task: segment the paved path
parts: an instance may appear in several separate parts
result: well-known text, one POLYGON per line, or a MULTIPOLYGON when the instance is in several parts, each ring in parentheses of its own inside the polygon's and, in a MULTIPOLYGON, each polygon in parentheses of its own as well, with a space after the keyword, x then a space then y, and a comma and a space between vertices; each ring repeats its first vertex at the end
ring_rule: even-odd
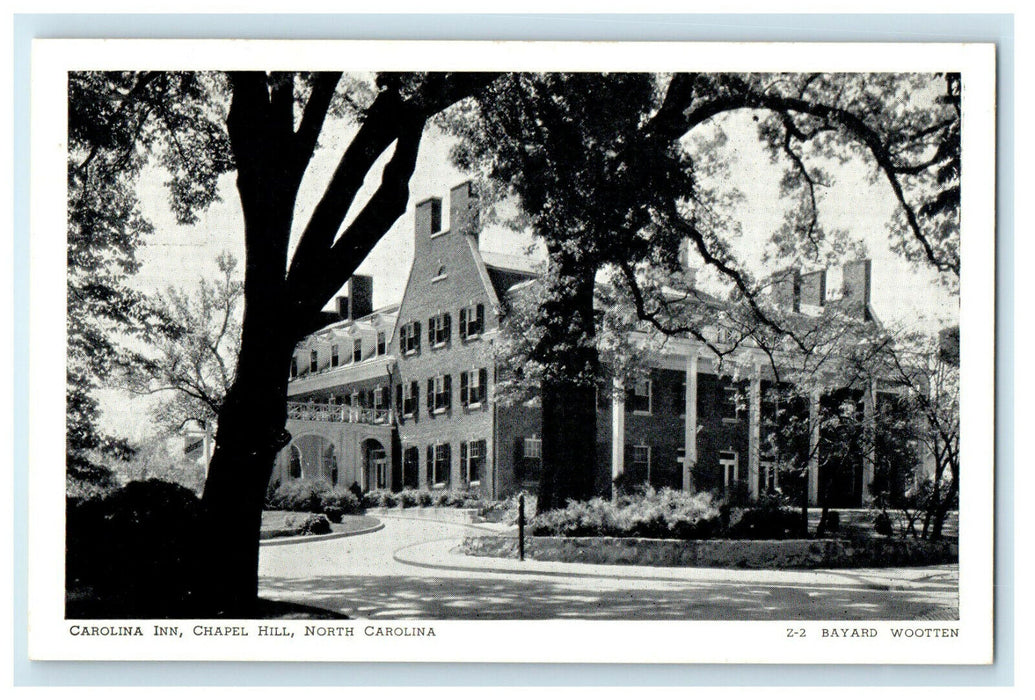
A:
POLYGON ((568 564, 470 557, 453 552, 464 533, 478 533, 482 527, 385 517, 383 530, 363 536, 262 549, 260 561, 260 594, 265 597, 293 601, 339 611, 355 618, 407 619, 512 619, 877 620, 949 620, 957 617, 957 566, 911 568, 801 571, 760 571, 568 564))

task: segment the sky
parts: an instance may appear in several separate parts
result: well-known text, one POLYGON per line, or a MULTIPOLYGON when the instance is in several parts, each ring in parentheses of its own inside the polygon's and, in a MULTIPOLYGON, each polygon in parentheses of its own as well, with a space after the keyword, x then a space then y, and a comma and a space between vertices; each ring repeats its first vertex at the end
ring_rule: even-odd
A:
MULTIPOLYGON (((887 227, 897 207, 887 182, 870 183, 868 165, 856 160, 837 170, 835 183, 821 192, 820 217, 824 226, 843 229, 863 243, 872 262, 872 308, 883 323, 931 330, 958 320, 958 301, 937 283, 936 275, 928 268, 917 269, 890 250, 887 227)), ((191 226, 178 226, 170 212, 162 172, 156 169, 145 172, 138 189, 143 209, 155 230, 138 252, 141 270, 129 283, 150 294, 173 286, 194 288, 201 277, 215 277, 217 255, 224 250, 235 254, 244 267, 243 221, 235 187, 235 173, 224 175, 220 182, 220 198, 191 226)), ((739 234, 731 239, 733 251, 753 273, 765 272, 761 254, 770 235, 780 223, 783 204, 779 196, 780 172, 760 149, 749 114, 729 118, 723 125, 729 138, 725 147, 730 164, 728 185, 745 195, 732 214, 739 225, 739 234)), ((374 277, 374 308, 400 302, 413 256, 413 208, 416 202, 435 195, 446 199, 450 188, 469 178, 449 164, 450 137, 430 126, 420 146, 407 212, 392 227, 356 272, 374 277)), ((356 128, 344 122, 328 122, 321 137, 321 144, 301 185, 292 240, 293 246, 339 156, 356 128)), ((149 431, 145 399, 128 399, 121 391, 102 392, 102 426, 132 439, 142 439, 149 431)), ((484 229, 479 240, 484 250, 523 255, 534 243, 532 236, 496 226, 484 229)), ((368 176, 345 225, 377 185, 380 169, 390 155, 386 153, 368 176)), ((836 286, 838 271, 828 272, 828 289, 836 286)))

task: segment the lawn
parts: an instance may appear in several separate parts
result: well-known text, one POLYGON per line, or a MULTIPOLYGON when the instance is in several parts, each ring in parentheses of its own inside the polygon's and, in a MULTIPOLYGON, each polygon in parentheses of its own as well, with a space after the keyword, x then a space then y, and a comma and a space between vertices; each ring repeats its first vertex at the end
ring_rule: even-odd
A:
MULTIPOLYGON (((310 514, 297 512, 277 510, 263 511, 261 530, 261 539, 270 539, 279 531, 289 529, 285 523, 286 519, 291 519, 300 524, 310 514)), ((376 518, 368 516, 344 515, 341 523, 331 523, 331 532, 337 534, 346 534, 361 531, 376 526, 379 522, 376 518)), ((282 534, 278 536, 286 536, 282 534)))

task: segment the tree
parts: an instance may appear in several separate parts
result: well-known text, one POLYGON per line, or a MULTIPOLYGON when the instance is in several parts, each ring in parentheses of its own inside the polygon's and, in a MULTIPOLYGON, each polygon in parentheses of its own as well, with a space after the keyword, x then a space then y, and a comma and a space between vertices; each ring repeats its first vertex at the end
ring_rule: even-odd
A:
POLYGON ((457 165, 485 175, 487 192, 517 199, 524 223, 545 243, 550 264, 549 287, 538 316, 545 333, 537 353, 543 365, 544 474, 539 503, 546 509, 587 495, 594 463, 595 423, 588 378, 599 373, 599 359, 594 351, 593 282, 599 270, 615 268, 629 288, 638 316, 665 333, 704 338, 702 321, 672 322, 670 296, 651 294, 641 284, 645 265, 667 272, 677 292, 688 298, 695 291, 678 282, 678 249, 684 239, 702 264, 712 269, 764 327, 802 344, 759 303, 768 281, 755 279, 729 246, 731 196, 720 186, 728 167, 711 146, 723 139, 723 118, 749 113, 757 123, 757 136, 771 154, 773 166, 783 171, 783 195, 791 202, 782 225, 775 228, 771 244, 778 258, 795 264, 843 252, 843 240, 820 225, 817 190, 830 180, 826 170, 854 157, 864 160, 899 203, 900 223, 891 229, 892 245, 909 259, 935 267, 951 286, 958 282, 959 124, 959 76, 904 74, 684 74, 658 76, 643 74, 510 74, 452 113, 446 123, 461 140, 453 155, 457 165))
MULTIPOLYGON (((485 87, 496 76, 475 73, 379 74, 369 87, 335 73, 234 72, 228 75, 146 73, 75 75, 72 80, 100 87, 93 93, 71 96, 107 119, 133 163, 146 162, 159 138, 163 138, 162 162, 170 172, 171 207, 182 221, 189 221, 216 196, 215 178, 233 167, 244 218, 245 265, 242 328, 235 377, 219 410, 216 444, 202 498, 203 530, 195 592, 200 614, 248 616, 256 604, 259 530, 265 491, 277 452, 291 439, 285 429, 288 368, 295 342, 320 325, 320 311, 405 209, 409 194, 408 184, 426 122, 439 111, 485 87), (299 242, 289 257, 289 245, 300 184, 330 115, 351 115, 359 125, 310 217, 301 226, 299 242), (377 188, 365 203, 355 201, 367 175, 376 174, 380 157, 386 157, 377 188), (351 208, 356 215, 343 227, 351 208)), ((91 154, 77 164, 85 183, 92 183, 91 154)))
POLYGON ((236 275, 237 259, 225 251, 216 260, 221 277, 213 281, 201 279, 196 293, 171 287, 156 299, 155 306, 167 321, 166 327, 149 333, 152 352, 128 370, 128 387, 136 394, 163 394, 163 399, 155 410, 156 423, 175 433, 190 423, 207 429, 213 426, 226 395, 233 383, 240 344, 243 285, 236 275))
POLYGON ((136 179, 153 152, 170 173, 172 206, 184 216, 215 198, 215 179, 227 166, 225 143, 214 126, 210 77, 191 73, 114 73, 70 73, 69 78, 68 118, 67 337, 67 466, 69 478, 105 478, 105 469, 99 465, 101 454, 124 458, 132 452, 125 440, 106 435, 97 428, 98 406, 94 391, 140 358, 123 341, 162 328, 165 321, 143 295, 126 285, 126 278, 138 269, 135 251, 152 229, 142 215, 135 189, 136 179), (188 133, 190 141, 180 142, 188 133))

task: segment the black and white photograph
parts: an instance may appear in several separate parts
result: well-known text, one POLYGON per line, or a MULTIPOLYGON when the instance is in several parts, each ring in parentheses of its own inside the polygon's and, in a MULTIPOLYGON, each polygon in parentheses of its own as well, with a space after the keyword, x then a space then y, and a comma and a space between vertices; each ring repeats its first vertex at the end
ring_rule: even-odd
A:
POLYGON ((32 320, 59 339, 44 350, 50 387, 33 392, 32 410, 49 414, 46 432, 34 421, 31 460, 50 455, 49 475, 33 477, 31 517, 50 512, 30 575, 37 658, 362 659, 398 648, 399 660, 694 660, 979 663, 991 661, 991 322, 994 162, 993 49, 988 45, 750 46, 523 44, 397 44, 238 42, 220 55, 209 45, 156 42, 104 48, 85 61, 78 42, 39 42, 48 62, 34 79, 34 117, 48 105, 40 195, 34 194, 34 240, 47 240, 49 307, 32 308, 32 320), (758 624, 759 640, 724 635, 732 623, 758 624), (607 657, 570 641, 609 638, 607 657), (694 652, 670 641, 694 635, 694 652))

